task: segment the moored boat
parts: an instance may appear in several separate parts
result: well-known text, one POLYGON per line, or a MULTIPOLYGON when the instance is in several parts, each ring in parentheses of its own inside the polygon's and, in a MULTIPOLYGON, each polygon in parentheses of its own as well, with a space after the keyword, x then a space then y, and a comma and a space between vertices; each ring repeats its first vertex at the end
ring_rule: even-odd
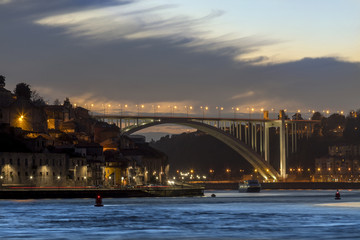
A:
POLYGON ((248 181, 240 182, 239 185, 239 192, 260 192, 261 188, 261 184, 257 181, 259 180, 246 180, 248 181))

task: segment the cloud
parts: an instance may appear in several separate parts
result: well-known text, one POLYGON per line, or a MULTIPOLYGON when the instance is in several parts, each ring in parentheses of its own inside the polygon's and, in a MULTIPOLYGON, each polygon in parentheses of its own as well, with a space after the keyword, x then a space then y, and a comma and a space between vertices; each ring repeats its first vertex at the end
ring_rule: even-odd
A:
POLYGON ((253 91, 247 91, 249 92, 245 92, 231 97, 231 100, 239 99, 248 97, 253 96, 254 96, 255 92, 253 91))
POLYGON ((44 26, 62 28, 67 35, 77 38, 84 38, 89 40, 93 43, 102 43, 112 41, 129 41, 145 39, 165 39, 169 42, 178 46, 190 49, 192 51, 210 51, 221 55, 225 55, 236 61, 240 59, 250 64, 260 63, 270 60, 265 56, 256 56, 262 47, 276 44, 281 41, 258 36, 243 36, 230 32, 226 34, 217 31, 211 25, 226 12, 219 10, 212 10, 207 14, 195 17, 181 13, 175 11, 178 6, 167 4, 151 4, 144 1, 138 1, 133 3, 117 6, 98 7, 91 9, 79 10, 75 10, 69 13, 56 14, 36 20, 35 23, 44 26), (241 56, 246 54, 252 56, 252 58, 242 58, 241 56))
POLYGON ((7 4, 13 1, 11 0, 0 0, 0 5, 3 4, 7 4))

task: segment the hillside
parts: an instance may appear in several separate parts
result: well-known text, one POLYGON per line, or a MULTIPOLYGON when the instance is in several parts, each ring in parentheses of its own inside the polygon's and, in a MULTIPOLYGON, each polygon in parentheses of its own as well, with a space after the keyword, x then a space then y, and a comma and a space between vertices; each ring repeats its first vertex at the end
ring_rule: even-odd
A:
POLYGON ((194 133, 185 133, 178 135, 173 135, 172 137, 166 136, 155 142, 150 142, 151 146, 167 154, 169 158, 170 168, 170 174, 175 174, 177 170, 183 171, 193 169, 198 173, 204 174, 208 175, 210 169, 213 169, 218 177, 225 176, 230 174, 226 173, 226 169, 231 169, 231 176, 239 176, 244 174, 240 169, 246 172, 251 172, 252 168, 250 164, 246 162, 243 158, 227 146, 218 140, 206 134, 196 132, 194 133))

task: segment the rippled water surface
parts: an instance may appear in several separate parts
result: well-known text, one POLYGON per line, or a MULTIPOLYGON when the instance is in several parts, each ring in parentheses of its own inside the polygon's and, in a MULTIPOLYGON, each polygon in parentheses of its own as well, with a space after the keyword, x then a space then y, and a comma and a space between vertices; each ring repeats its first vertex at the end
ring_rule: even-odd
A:
POLYGON ((184 198, 142 198, 120 199, 103 199, 104 207, 94 207, 94 199, 55 199, 18 201, 0 200, 0 239, 26 239, 30 238, 43 239, 360 239, 360 191, 341 191, 342 200, 334 200, 335 191, 263 191, 259 193, 239 193, 235 191, 228 191, 206 192, 206 197, 184 198), (213 193, 217 194, 215 198, 209 197, 213 193))

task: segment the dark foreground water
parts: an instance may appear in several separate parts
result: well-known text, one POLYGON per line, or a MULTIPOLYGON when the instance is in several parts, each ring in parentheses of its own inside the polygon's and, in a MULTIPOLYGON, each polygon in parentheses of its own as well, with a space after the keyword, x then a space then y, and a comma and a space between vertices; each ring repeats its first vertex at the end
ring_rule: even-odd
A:
POLYGON ((335 191, 263 191, 259 193, 239 193, 235 191, 228 191, 206 192, 206 197, 186 198, 144 198, 122 199, 104 199, 105 207, 95 208, 93 199, 59 199, 16 201, 0 200, 0 239, 151 239, 360 239, 360 191, 347 191, 343 190, 341 201, 334 200, 335 191), (217 194, 216 198, 208 197, 213 193, 217 194))

